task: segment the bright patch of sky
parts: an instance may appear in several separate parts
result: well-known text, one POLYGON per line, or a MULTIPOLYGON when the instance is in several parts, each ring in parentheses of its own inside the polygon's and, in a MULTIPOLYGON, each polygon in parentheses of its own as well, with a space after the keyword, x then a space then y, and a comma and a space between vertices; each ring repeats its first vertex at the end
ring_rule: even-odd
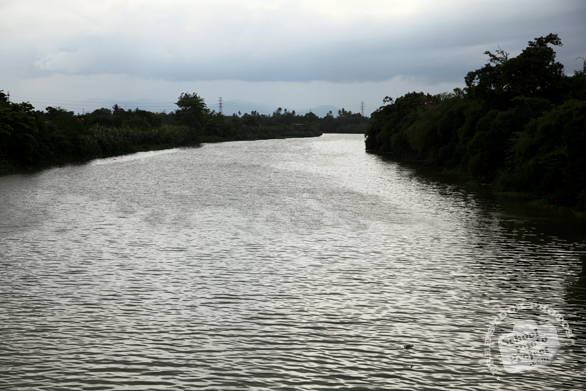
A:
POLYGON ((220 98, 244 112, 278 106, 292 110, 310 109, 324 104, 357 112, 364 106, 366 115, 378 108, 385 96, 399 96, 411 91, 438 93, 464 86, 463 76, 487 62, 483 51, 501 48, 514 56, 527 46, 529 40, 557 32, 565 45, 556 51, 568 74, 583 66, 579 56, 586 57, 586 3, 582 0, 443 0, 385 0, 193 0, 0 0, 0 90, 9 91, 13 101, 29 101, 39 109, 49 106, 60 106, 76 111, 91 110, 117 102, 154 111, 176 109, 173 103, 182 92, 197 92, 215 109, 220 98))

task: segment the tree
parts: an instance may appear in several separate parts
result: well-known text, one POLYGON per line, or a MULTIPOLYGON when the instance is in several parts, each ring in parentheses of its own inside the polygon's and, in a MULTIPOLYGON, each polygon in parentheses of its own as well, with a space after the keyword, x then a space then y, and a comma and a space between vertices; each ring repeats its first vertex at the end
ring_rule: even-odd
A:
POLYGON ((12 127, 8 123, 7 119, 10 114, 10 109, 9 94, 4 93, 3 90, 0 90, 0 164, 3 162, 8 150, 9 142, 9 136, 11 135, 12 127))
POLYGON ((66 134, 73 137, 83 131, 83 125, 79 118, 74 115, 76 114, 72 111, 68 111, 60 107, 54 107, 50 106, 45 109, 47 114, 44 114, 45 119, 54 126, 56 133, 66 134))
POLYGON ((182 93, 175 104, 179 107, 176 113, 177 116, 180 121, 189 127, 194 128, 200 128, 204 125, 206 117, 209 112, 203 98, 202 98, 196 93, 188 94, 190 93, 182 93))
POLYGON ((563 46, 557 34, 550 34, 545 37, 534 38, 518 57, 512 58, 502 49, 497 50, 496 54, 485 52, 489 57, 489 63, 475 71, 469 72, 465 78, 468 93, 471 98, 484 100, 490 108, 505 109, 511 107, 511 100, 516 97, 541 98, 556 103, 560 102, 567 83, 566 78, 563 73, 563 65, 555 61, 556 53, 550 46, 563 46))
POLYGON ((317 122, 319 121, 319 117, 314 113, 310 111, 311 112, 306 113, 305 116, 304 115, 306 121, 311 122, 317 122))
POLYGON ((51 153, 50 148, 51 141, 46 122, 42 117, 40 113, 35 111, 33 106, 29 102, 17 103, 10 102, 9 96, 0 91, 0 164, 4 161, 15 161, 27 164, 41 162, 47 159, 51 153))

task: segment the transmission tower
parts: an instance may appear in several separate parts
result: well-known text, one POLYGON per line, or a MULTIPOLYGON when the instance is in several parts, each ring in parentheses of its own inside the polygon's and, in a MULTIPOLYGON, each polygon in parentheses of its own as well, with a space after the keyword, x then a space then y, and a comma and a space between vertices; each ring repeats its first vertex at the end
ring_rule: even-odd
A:
POLYGON ((221 96, 219 99, 219 111, 221 115, 223 113, 222 98, 221 96))
POLYGON ((364 101, 361 101, 361 115, 364 116, 364 101))

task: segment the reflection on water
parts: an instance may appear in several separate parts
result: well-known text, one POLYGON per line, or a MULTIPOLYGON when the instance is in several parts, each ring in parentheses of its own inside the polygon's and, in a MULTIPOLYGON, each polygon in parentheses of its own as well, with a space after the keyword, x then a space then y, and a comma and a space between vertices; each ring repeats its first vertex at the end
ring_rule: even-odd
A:
MULTIPOLYGON (((468 192, 461 186, 418 175, 413 170, 364 153, 362 135, 326 135, 319 138, 225 143, 100 160, 85 165, 56 168, 33 175, 0 177, 0 388, 26 390, 90 389, 329 390, 450 389, 473 390, 582 389, 586 380, 584 261, 586 252, 583 232, 565 221, 511 211, 486 195, 468 192), (496 342, 492 344, 492 358, 499 367, 500 381, 488 371, 483 344, 489 325, 500 312, 520 301, 545 303, 561 311, 576 336, 574 346, 557 325, 562 346, 552 365, 511 375, 504 371, 496 342)), ((514 321, 529 319, 554 322, 538 310, 509 315, 496 329, 495 334, 511 333, 514 321)))

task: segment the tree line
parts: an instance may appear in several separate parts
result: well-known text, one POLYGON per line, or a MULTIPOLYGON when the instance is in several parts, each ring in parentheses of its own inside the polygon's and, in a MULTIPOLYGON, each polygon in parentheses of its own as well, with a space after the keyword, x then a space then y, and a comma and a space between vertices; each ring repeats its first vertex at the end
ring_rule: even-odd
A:
POLYGON ((335 118, 331 112, 326 117, 321 118, 312 113, 301 116, 292 111, 278 109, 271 115, 261 115, 254 111, 249 114, 226 116, 208 109, 203 99, 197 93, 182 93, 176 103, 178 109, 169 113, 162 112, 156 113, 138 109, 126 110, 116 104, 111 109, 103 108, 79 115, 60 107, 48 107, 43 111, 36 110, 29 102, 19 103, 10 102, 10 95, 0 90, 0 171, 5 172, 27 166, 52 164, 125 154, 144 150, 196 145, 205 142, 317 136, 327 132, 345 132, 364 133, 369 119, 342 109, 335 118))
POLYGON ((413 92, 396 99, 385 98, 384 105, 375 112, 365 134, 366 151, 402 159, 417 160, 447 171, 455 172, 473 181, 491 185, 496 191, 525 193, 535 197, 537 203, 566 207, 582 213, 586 211, 586 59, 582 69, 569 76, 564 74, 563 65, 556 61, 556 54, 553 48, 563 44, 556 33, 534 39, 517 57, 510 58, 509 54, 499 48, 495 53, 485 52, 489 58, 488 63, 479 69, 468 73, 464 78, 466 87, 452 92, 435 95, 413 92))

